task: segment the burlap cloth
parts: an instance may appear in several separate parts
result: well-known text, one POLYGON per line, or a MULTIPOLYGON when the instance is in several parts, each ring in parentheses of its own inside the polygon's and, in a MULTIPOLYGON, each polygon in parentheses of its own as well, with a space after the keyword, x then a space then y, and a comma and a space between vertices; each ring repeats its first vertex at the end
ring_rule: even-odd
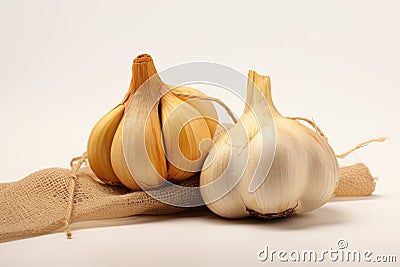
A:
MULTIPOLYGON (((73 199, 73 207, 71 219, 71 223, 82 221, 119 218, 140 214, 150 214, 154 215, 171 214, 185 210, 182 208, 174 207, 158 201, 141 191, 133 192, 122 186, 111 186, 100 183, 95 180, 95 176, 87 166, 79 170, 75 179, 71 175, 71 170, 59 168, 46 169, 36 172, 17 182, 0 184, 0 242, 29 237, 48 233, 62 229, 65 225, 69 207, 68 202, 71 192, 71 184, 74 180, 76 184, 73 199)), ((198 202, 201 197, 197 190, 188 195, 172 187, 167 187, 157 190, 157 195, 165 199, 179 198, 183 202, 188 204, 198 202)), ((182 186, 198 186, 198 177, 194 177, 181 183, 182 186)))
MULTIPOLYGON (((142 191, 132 192, 122 186, 111 186, 99 182, 89 167, 80 168, 72 164, 72 170, 60 168, 51 168, 38 171, 17 182, 0 184, 0 242, 40 235, 60 230, 71 223, 83 221, 106 219, 112 219, 142 214, 155 215, 173 214, 188 209, 171 206, 156 200, 142 191)), ((339 196, 362 196, 369 195, 375 190, 375 180, 371 175, 367 167, 363 163, 340 168, 340 179, 335 194, 339 196)), ((198 189, 189 192, 176 189, 176 187, 165 187, 156 190, 157 196, 167 200, 178 199, 188 205, 202 201, 198 189)), ((180 183, 180 185, 188 187, 198 187, 198 175, 180 183)))

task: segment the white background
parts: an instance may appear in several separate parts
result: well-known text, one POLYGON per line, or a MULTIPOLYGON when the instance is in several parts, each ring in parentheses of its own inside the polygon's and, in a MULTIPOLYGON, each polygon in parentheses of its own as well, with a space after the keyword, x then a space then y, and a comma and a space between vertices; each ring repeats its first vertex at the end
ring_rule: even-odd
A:
POLYGON ((257 261, 257 251, 267 245, 272 249, 327 249, 335 246, 338 239, 345 238, 351 249, 369 249, 378 254, 395 254, 400 261, 399 222, 399 135, 400 37, 400 3, 396 1, 248 1, 238 4, 227 1, 159 1, 1 1, 0 5, 0 113, 2 125, 0 135, 0 182, 15 181, 38 169, 54 166, 67 167, 70 159, 84 152, 91 128, 98 119, 121 99, 129 85, 132 59, 142 52, 151 53, 159 71, 180 63, 196 61, 209 61, 227 65, 245 74, 250 68, 271 77, 275 103, 283 115, 312 117, 325 132, 335 150, 341 152, 362 141, 376 136, 389 136, 389 141, 384 144, 373 144, 356 152, 340 164, 364 161, 370 168, 372 173, 380 178, 375 195, 367 199, 331 202, 316 211, 290 220, 267 223, 250 220, 228 221, 213 215, 205 210, 167 217, 138 217, 100 223, 101 227, 88 229, 86 224, 75 225, 74 240, 65 240, 63 233, 0 244, 0 266, 76 266, 122 264, 128 266, 162 265, 167 266, 250 266, 267 265, 257 261))

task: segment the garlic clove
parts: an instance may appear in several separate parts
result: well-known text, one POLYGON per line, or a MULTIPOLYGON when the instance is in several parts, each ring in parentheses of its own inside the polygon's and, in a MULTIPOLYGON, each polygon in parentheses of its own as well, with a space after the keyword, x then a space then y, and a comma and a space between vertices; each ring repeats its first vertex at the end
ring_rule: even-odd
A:
POLYGON ((241 193, 238 186, 244 174, 246 167, 250 160, 254 159, 255 155, 251 155, 248 144, 249 136, 251 132, 247 131, 246 126, 243 122, 247 120, 241 120, 228 130, 223 132, 216 140, 215 145, 210 151, 204 164, 207 167, 202 170, 200 178, 200 191, 203 199, 207 205, 214 213, 227 218, 241 218, 247 215, 245 206, 241 198, 241 193))
POLYGON ((116 175, 121 183, 132 190, 139 190, 141 189, 132 176, 127 166, 124 156, 122 139, 122 135, 123 125, 125 120, 123 118, 120 123, 114 136, 114 137, 111 149, 111 159, 112 167, 116 175))
POLYGON ((130 106, 126 115, 123 131, 128 133, 123 135, 123 147, 128 148, 124 150, 124 155, 128 168, 138 184, 143 188, 151 188, 156 187, 164 183, 168 176, 167 169, 167 162, 164 154, 162 133, 159 118, 158 102, 150 111, 145 107, 149 107, 147 100, 139 96, 130 103, 136 103, 130 106))
POLYGON ((98 123, 94 126, 92 130, 89 138, 87 147, 88 155, 88 159, 90 163, 90 167, 99 179, 106 183, 119 183, 119 180, 113 170, 111 162, 111 147, 113 140, 115 132, 116 132, 124 113, 124 105, 119 105, 109 112, 100 119, 98 123))
MULTIPOLYGON (((214 106, 210 101, 205 101, 200 99, 183 97, 184 96, 177 96, 181 99, 192 106, 198 111, 199 111, 203 118, 206 122, 210 131, 210 136, 214 136, 216 129, 218 125, 218 115, 214 106)), ((173 88, 172 92, 178 92, 186 94, 194 95, 207 96, 202 92, 193 88, 184 86, 180 86, 173 88)))
POLYGON ((165 85, 161 80, 158 75, 151 57, 147 55, 141 55, 135 59, 132 69, 135 78, 133 88, 134 94, 131 99, 125 115, 125 122, 123 128, 123 136, 122 140, 124 149, 124 156, 129 170, 138 185, 142 188, 153 188, 163 184, 168 176, 166 158, 164 154, 160 117, 159 116, 159 106, 161 97, 167 89, 165 85))
POLYGON ((211 140, 210 130, 202 115, 190 104, 182 100, 171 93, 166 93, 161 100, 161 116, 163 128, 163 133, 165 148, 168 160, 168 165, 169 179, 173 181, 180 181, 187 178, 200 171, 210 146, 206 144, 206 139, 211 140))

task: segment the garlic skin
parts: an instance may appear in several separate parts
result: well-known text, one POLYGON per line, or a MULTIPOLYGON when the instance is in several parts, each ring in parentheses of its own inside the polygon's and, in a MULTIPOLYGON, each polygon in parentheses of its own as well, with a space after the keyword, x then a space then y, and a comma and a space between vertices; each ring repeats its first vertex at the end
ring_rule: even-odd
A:
POLYGON ((207 206, 215 213, 226 218, 241 218, 251 216, 262 218, 269 218, 286 217, 311 211, 321 206, 331 198, 338 180, 338 164, 334 153, 326 139, 299 122, 283 117, 276 109, 272 101, 269 77, 260 75, 250 70, 248 77, 248 90, 246 100, 247 106, 238 123, 216 141, 207 158, 204 165, 208 167, 203 170, 200 177, 200 192, 207 206), (269 108, 270 112, 266 111, 265 107, 269 108))

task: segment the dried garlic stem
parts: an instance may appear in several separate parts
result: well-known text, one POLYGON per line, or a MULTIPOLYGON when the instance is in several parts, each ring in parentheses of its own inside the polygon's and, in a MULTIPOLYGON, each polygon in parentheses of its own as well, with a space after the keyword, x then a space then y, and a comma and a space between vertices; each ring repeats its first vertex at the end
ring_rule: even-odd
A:
POLYGON ((189 98, 205 100, 212 101, 217 103, 223 107, 231 118, 234 123, 236 124, 238 121, 236 117, 229 107, 222 101, 220 99, 212 97, 206 96, 197 95, 191 94, 187 94, 173 91, 173 94, 184 97, 189 98))
POLYGON ((341 154, 336 155, 336 157, 342 159, 344 158, 351 153, 358 149, 368 145, 369 144, 373 142, 383 142, 387 140, 387 138, 385 137, 377 137, 379 138, 374 138, 367 141, 363 142, 352 148, 346 152, 345 152, 341 154))
POLYGON ((325 137, 325 135, 322 130, 318 127, 314 121, 315 120, 306 119, 308 118, 298 117, 286 117, 289 119, 295 120, 299 120, 304 121, 310 124, 316 131, 321 137, 325 137))

